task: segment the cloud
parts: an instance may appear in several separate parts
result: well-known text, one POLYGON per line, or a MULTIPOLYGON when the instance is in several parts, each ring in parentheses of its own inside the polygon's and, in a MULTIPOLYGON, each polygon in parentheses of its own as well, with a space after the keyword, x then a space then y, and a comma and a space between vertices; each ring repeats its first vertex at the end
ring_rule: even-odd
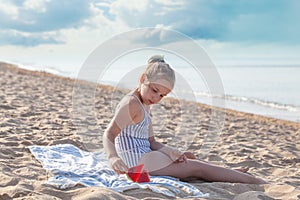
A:
MULTIPOLYGON (((89 5, 88 1, 76 0, 65 0, 67 1, 54 0, 50 1, 46 0, 27 0, 21 5, 10 4, 11 10, 16 10, 12 16, 9 12, 4 12, 1 17, 0 21, 2 28, 6 29, 10 29, 27 32, 33 32, 50 31, 65 28, 69 28, 79 26, 83 21, 85 19, 91 16, 89 5)), ((0 10, 7 10, 5 9, 1 9, 4 5, 4 3, 0 3, 0 10)))
POLYGON ((300 34, 300 27, 298 24, 300 3, 296 0, 279 1, 267 0, 266 1, 256 0, 249 1, 245 0, 238 1, 210 0, 201 0, 177 1, 176 2, 166 0, 146 1, 142 3, 130 4, 123 0, 113 1, 110 7, 110 13, 116 16, 114 17, 122 20, 131 27, 154 27, 158 25, 179 31, 195 39, 210 39, 219 41, 242 42, 262 42, 299 43, 298 35, 300 34))
POLYGON ((44 34, 38 33, 27 34, 25 33, 12 30, 7 30, 5 31, 0 31, 0 38, 1 38, 0 42, 0 46, 5 45, 13 45, 30 47, 39 45, 40 44, 60 44, 64 43, 60 36, 58 34, 54 33, 42 33, 44 34))
POLYGON ((28 0, 22 1, 18 0, 14 0, 9 3, 0 0, 0 23, 1 29, 0 34, 2 36, 0 44, 7 44, 27 46, 33 46, 41 44, 47 44, 52 42, 54 44, 62 42, 55 38, 59 33, 60 30, 71 28, 77 28, 83 25, 86 19, 90 18, 92 14, 90 7, 90 1, 74 0, 67 0, 63 1, 57 0, 28 0), (52 36, 52 31, 56 31, 55 37, 52 36), (9 33, 14 33, 11 35, 5 35, 9 33))
MULTIPOLYGON (((92 30, 99 30, 108 31, 112 34, 120 33, 126 31, 136 28, 151 27, 158 27, 178 31, 194 39, 211 40, 219 42, 266 43, 299 44, 300 27, 298 24, 300 5, 299 0, 291 0, 281 1, 267 0, 263 1, 259 0, 242 0, 238 1, 232 0, 180 0, 176 1, 168 0, 79 0, 13 0, 4 3, 4 0, 0 0, 0 35, 4 36, 10 31, 15 31, 15 35, 9 36, 11 45, 22 45, 21 41, 30 46, 44 44, 53 41, 54 44, 64 42, 61 38, 59 41, 56 37, 68 39, 69 35, 61 35, 69 29, 75 29, 79 31, 84 27, 90 28, 92 30), (55 32, 55 37, 51 36, 55 32)), ((157 33, 157 36, 149 37, 147 43, 156 42, 160 42, 162 33, 157 33)), ((163 41, 172 42, 173 38, 168 38, 163 41)), ((1 41, 0 45, 10 43, 1 41)))

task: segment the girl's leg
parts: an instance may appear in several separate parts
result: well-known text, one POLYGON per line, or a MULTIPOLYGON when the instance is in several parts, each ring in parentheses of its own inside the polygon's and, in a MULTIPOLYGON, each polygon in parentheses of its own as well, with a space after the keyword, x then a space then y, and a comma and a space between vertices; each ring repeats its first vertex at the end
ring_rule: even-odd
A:
POLYGON ((153 151, 144 155, 141 160, 141 161, 149 171, 151 175, 162 175, 171 176, 182 179, 194 177, 198 179, 207 181, 216 182, 231 182, 240 183, 261 184, 268 183, 263 180, 255 177, 251 175, 243 173, 239 171, 229 169, 222 167, 217 166, 209 163, 194 159, 189 159, 187 163, 181 162, 183 163, 173 163, 169 157, 162 153, 157 151, 153 151))

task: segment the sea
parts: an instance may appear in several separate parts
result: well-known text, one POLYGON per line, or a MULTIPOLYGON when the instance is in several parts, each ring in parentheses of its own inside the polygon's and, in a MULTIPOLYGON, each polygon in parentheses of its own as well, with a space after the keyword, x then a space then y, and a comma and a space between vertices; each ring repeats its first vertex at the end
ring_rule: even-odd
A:
MULTIPOLYGON (((208 75, 192 67, 180 66, 175 68, 177 80, 174 90, 170 95, 174 97, 222 107, 244 112, 280 119, 296 122, 300 122, 300 65, 231 65, 215 66, 216 70, 212 74, 208 75), (216 102, 223 102, 217 105, 216 102), (214 76, 212 78, 206 76, 214 76)), ((97 81, 98 83, 131 89, 137 87, 139 75, 144 67, 134 67, 122 66, 116 67, 112 66, 107 69, 103 70, 97 81)), ((32 70, 43 71, 67 77, 76 78, 80 78, 81 69, 75 68, 70 68, 65 69, 61 67, 39 67, 27 66, 20 64, 16 64, 20 67, 32 70)))

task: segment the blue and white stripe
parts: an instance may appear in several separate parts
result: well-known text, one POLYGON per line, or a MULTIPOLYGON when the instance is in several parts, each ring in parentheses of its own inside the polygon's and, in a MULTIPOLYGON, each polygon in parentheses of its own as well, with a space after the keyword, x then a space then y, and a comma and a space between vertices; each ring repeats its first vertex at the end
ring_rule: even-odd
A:
MULTIPOLYGON (((128 125, 127 125, 115 139, 115 144, 116 150, 119 156, 124 162, 128 167, 132 167, 138 165, 138 163, 143 154, 144 154, 151 151, 150 146, 150 142, 148 141, 149 133, 149 125, 151 120, 149 115, 145 108, 144 107, 141 102, 140 102, 144 111, 144 119, 140 122, 136 124, 128 125)), ((138 99, 134 94, 133 96, 138 99)))

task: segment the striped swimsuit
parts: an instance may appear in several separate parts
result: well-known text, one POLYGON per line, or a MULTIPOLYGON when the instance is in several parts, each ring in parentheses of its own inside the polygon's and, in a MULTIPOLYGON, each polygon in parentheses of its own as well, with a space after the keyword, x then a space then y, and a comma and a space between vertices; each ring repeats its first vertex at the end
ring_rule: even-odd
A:
POLYGON ((138 163, 141 157, 146 153, 151 151, 150 147, 150 143, 148 140, 149 135, 149 131, 150 117, 144 106, 140 101, 138 97, 137 97, 133 94, 128 94, 137 98, 141 105, 144 111, 144 119, 138 123, 136 124, 128 125, 123 129, 122 129, 120 133, 115 139, 115 144, 116 150, 118 155, 128 167, 132 167, 138 165, 138 163))

